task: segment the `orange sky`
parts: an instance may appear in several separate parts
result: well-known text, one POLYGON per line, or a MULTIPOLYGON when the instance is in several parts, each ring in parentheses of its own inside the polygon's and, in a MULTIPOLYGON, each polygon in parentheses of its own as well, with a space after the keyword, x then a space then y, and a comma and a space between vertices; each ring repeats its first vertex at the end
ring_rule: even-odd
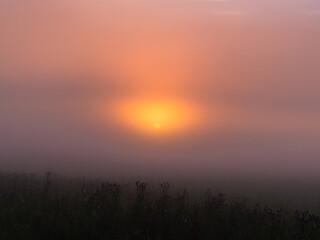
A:
POLYGON ((319 123, 320 79, 319 65, 320 59, 320 5, 315 1, 290 0, 269 1, 237 0, 214 0, 132 1, 128 0, 56 1, 13 1, 5 0, 0 2, 0 112, 0 154, 14 156, 18 153, 75 156, 102 159, 111 159, 122 164, 133 163, 170 168, 178 168, 182 165, 194 166, 195 158, 201 169, 225 169, 229 171, 240 168, 244 171, 263 169, 286 171, 290 173, 311 172, 318 167, 320 131, 319 123), (158 132, 149 134, 155 124, 161 125, 158 132), (160 138, 153 137, 165 132, 169 133, 160 138))

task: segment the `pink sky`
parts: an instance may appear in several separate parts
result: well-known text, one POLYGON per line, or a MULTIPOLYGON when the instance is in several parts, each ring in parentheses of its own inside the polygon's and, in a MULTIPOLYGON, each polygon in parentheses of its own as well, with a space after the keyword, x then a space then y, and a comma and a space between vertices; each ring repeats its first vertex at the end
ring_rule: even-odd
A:
POLYGON ((105 0, 81 1, 12 1, 0 1, 0 155, 4 156, 0 162, 1 167, 13 166, 17 167, 40 166, 44 168, 67 168, 75 163, 80 166, 93 165, 97 168, 113 166, 126 172, 159 169, 192 173, 207 173, 217 171, 228 173, 267 173, 298 175, 316 175, 320 168, 320 80, 320 2, 308 0, 286 0, 270 1, 236 0, 110 1, 105 0), (152 98, 171 106, 171 112, 177 111, 170 119, 170 135, 151 136, 142 131, 134 121, 142 121, 131 112, 120 114, 122 103, 150 102, 152 98), (46 159, 34 160, 41 156, 51 156, 46 159), (183 108, 188 114, 178 112, 183 108))

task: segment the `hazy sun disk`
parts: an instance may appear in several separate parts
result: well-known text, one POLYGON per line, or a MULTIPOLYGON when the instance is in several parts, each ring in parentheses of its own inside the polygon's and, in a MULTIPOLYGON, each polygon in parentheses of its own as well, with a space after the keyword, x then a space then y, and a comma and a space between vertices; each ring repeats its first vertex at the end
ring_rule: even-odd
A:
POLYGON ((186 104, 178 101, 148 100, 130 100, 119 104, 122 106, 117 107, 119 114, 120 120, 126 125, 132 128, 150 132, 154 131, 161 132, 172 132, 184 130, 191 128, 195 121, 195 114, 190 104, 186 104))

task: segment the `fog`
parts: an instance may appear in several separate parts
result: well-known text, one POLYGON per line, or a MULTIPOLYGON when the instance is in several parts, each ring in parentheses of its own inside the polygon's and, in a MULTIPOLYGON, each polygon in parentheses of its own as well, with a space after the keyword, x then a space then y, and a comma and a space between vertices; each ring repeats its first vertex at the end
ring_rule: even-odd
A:
POLYGON ((0 2, 0 168, 5 170, 28 171, 75 171, 109 173, 122 176, 132 174, 159 176, 165 174, 195 176, 225 175, 232 176, 251 176, 272 175, 294 177, 316 177, 320 168, 320 80, 320 5, 318 1, 293 0, 267 1, 233 0, 121 1, 9 1, 5 0, 0 2), (127 114, 124 122, 117 114, 118 103, 135 101, 136 99, 172 101, 188 106, 193 116, 181 117, 175 123, 175 129, 184 126, 181 130, 167 134, 148 134, 126 123, 136 121, 127 114), (191 117, 198 120, 188 125, 191 117))

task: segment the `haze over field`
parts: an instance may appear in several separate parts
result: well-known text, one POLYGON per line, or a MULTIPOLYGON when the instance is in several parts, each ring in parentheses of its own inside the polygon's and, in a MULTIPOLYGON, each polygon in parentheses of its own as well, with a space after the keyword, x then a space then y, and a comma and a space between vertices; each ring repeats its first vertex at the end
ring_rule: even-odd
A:
POLYGON ((79 169, 150 175, 167 172, 175 174, 202 175, 217 173, 225 175, 249 175, 318 176, 320 166, 320 0, 274 0, 270 1, 240 0, 148 0, 82 0, 78 1, 2 0, 0 7, 0 169, 43 170, 79 169))

